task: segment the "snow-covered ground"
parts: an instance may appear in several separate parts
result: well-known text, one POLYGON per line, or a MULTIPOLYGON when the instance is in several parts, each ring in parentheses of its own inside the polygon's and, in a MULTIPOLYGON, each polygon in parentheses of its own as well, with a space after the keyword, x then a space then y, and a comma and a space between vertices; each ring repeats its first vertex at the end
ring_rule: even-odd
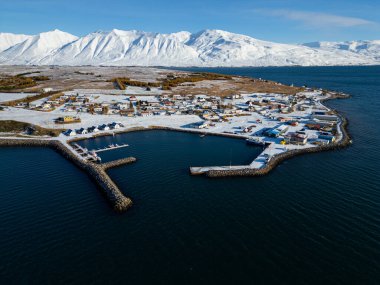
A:
POLYGON ((29 96, 33 96, 37 94, 35 93, 0 93, 0 103, 8 102, 9 101, 16 100, 28 97, 29 96))
POLYGON ((65 115, 77 115, 76 112, 63 112, 58 109, 51 112, 43 112, 9 107, 4 111, 0 113, 0 120, 15 120, 38 125, 47 128, 54 128, 58 129, 63 127, 67 129, 77 129, 83 127, 85 128, 115 122, 122 122, 127 128, 138 127, 146 127, 156 125, 170 127, 179 127, 201 121, 201 119, 197 116, 186 116, 182 115, 164 116, 136 117, 131 117, 133 118, 117 115, 92 115, 88 113, 80 113, 81 123, 58 125, 53 122, 55 118, 65 115))
POLYGON ((75 89, 71 91, 66 91, 65 94, 68 95, 74 95, 78 94, 85 95, 92 95, 96 96, 101 95, 108 95, 108 96, 112 95, 116 96, 119 95, 145 95, 149 96, 150 95, 158 95, 162 94, 163 91, 161 89, 153 87, 152 86, 150 90, 146 90, 146 88, 144 88, 133 86, 126 86, 128 87, 124 90, 120 90, 100 89, 75 89))

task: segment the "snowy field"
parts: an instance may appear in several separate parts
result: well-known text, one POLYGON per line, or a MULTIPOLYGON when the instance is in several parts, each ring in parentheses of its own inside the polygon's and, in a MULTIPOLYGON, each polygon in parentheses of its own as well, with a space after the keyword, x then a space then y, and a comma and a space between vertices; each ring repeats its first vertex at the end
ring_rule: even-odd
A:
POLYGON ((85 95, 95 95, 93 96, 102 95, 108 95, 106 96, 115 95, 145 95, 149 96, 162 94, 163 91, 161 89, 152 87, 150 91, 145 88, 132 86, 127 86, 126 90, 121 90, 99 89, 73 89, 75 90, 65 92, 66 95, 74 95, 78 94, 85 95))
POLYGON ((58 129, 63 127, 67 129, 77 129, 83 127, 85 128, 93 126, 115 122, 122 122, 127 128, 136 127, 146 127, 154 125, 156 126, 179 127, 201 121, 201 119, 197 116, 186 116, 182 115, 164 116, 136 117, 131 117, 133 118, 117 115, 92 115, 88 113, 82 113, 78 116, 81 118, 81 123, 58 125, 53 122, 55 118, 65 115, 77 115, 77 112, 63 112, 57 109, 51 112, 43 112, 9 107, 3 112, 1 112, 0 117, 1 120, 14 120, 26 122, 38 125, 47 128, 56 128, 58 129))
POLYGON ((8 102, 9 101, 21 99, 25 98, 29 96, 33 96, 37 94, 35 93, 0 93, 0 103, 8 102))

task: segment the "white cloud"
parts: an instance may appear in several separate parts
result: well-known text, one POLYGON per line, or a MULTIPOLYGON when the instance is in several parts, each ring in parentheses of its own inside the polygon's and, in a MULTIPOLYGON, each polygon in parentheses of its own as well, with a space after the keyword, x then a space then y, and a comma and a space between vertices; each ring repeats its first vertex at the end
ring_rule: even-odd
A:
POLYGON ((281 17, 292 20, 299 21, 309 26, 318 27, 350 27, 366 25, 375 24, 375 22, 359 18, 342 16, 324 13, 311 12, 305 11, 294 10, 280 9, 275 10, 263 9, 258 9, 254 11, 265 15, 281 17))

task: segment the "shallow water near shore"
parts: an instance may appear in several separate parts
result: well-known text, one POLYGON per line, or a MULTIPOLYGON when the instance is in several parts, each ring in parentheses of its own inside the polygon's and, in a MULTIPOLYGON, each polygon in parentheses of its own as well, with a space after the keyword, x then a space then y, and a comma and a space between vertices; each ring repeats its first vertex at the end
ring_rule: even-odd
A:
POLYGON ((251 177, 212 179, 189 175, 189 166, 247 164, 260 152, 260 148, 246 146, 243 140, 211 136, 202 138, 193 134, 165 131, 136 132, 79 142, 90 149, 113 143, 128 143, 130 147, 101 153, 104 162, 130 155, 139 160, 134 164, 112 169, 108 173, 126 195, 132 198, 134 204, 130 211, 122 215, 114 213, 89 177, 52 150, 40 148, 0 148, 0 284, 26 283, 115 284, 181 284, 271 283, 294 284, 346 283, 373 284, 380 280, 380 153, 379 149, 380 67, 341 67, 307 68, 293 67, 289 68, 232 68, 212 69, 208 71, 246 75, 271 79, 290 84, 316 86, 345 92, 352 95, 351 99, 328 101, 327 105, 338 110, 350 119, 349 129, 355 143, 345 150, 303 155, 286 161, 265 177, 251 177))

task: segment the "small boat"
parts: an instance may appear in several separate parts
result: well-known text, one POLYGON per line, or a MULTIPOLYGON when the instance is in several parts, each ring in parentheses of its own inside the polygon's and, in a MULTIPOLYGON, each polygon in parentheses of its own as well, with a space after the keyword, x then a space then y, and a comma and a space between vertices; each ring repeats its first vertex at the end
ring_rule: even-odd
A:
POLYGON ((201 138, 205 137, 205 134, 202 134, 198 136, 202 137, 201 138))
POLYGON ((254 145, 258 145, 262 146, 266 144, 265 143, 259 139, 257 138, 248 138, 247 140, 246 138, 246 143, 249 144, 254 145))

